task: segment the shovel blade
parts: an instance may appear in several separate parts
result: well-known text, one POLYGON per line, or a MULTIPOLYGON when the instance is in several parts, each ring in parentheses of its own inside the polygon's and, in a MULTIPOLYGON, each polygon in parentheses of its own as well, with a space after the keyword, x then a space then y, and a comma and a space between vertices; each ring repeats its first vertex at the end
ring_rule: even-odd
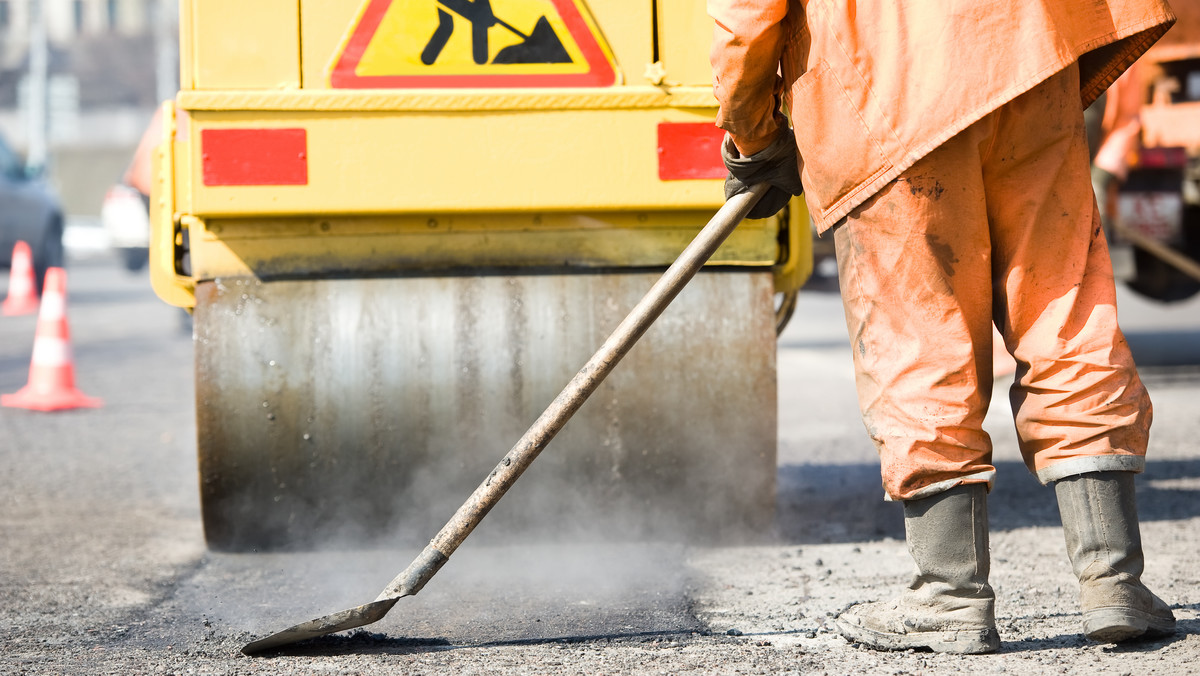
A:
POLYGON ((370 624, 382 619, 398 601, 398 597, 376 601, 314 619, 294 626, 248 644, 242 648, 242 653, 248 655, 263 652, 309 639, 356 628, 370 624))

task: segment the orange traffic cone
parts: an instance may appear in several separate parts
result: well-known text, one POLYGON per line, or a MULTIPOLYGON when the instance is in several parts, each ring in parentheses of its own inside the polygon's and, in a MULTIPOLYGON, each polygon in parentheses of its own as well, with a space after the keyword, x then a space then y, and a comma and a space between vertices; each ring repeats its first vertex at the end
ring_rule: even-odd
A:
POLYGON ((85 395, 75 388, 74 375, 66 314, 66 274, 62 268, 49 268, 46 273, 41 308, 39 313, 28 384, 15 394, 0 395, 0 406, 49 411, 86 407, 100 407, 103 401, 85 395))
POLYGON ((2 311, 4 316, 11 316, 31 314, 38 309, 38 300, 36 292, 31 250, 26 242, 18 241, 14 247, 11 260, 10 277, 7 296, 3 303, 2 311))

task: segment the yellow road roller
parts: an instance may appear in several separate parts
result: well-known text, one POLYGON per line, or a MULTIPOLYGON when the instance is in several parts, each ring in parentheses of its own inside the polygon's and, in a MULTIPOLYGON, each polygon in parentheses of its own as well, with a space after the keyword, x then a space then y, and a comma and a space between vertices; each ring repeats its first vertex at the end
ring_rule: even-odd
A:
MULTIPOLYGON (((695 0, 183 0, 181 4, 181 92, 163 107, 163 138, 154 155, 150 278, 162 300, 193 311, 200 498, 207 543, 216 551, 297 548, 352 542, 413 542, 442 524, 721 205, 723 175, 707 54, 712 24, 695 0)), ((774 515, 776 459, 775 335, 811 267, 810 221, 801 199, 775 218, 744 222, 552 444, 477 536, 726 539, 764 532, 774 515)))

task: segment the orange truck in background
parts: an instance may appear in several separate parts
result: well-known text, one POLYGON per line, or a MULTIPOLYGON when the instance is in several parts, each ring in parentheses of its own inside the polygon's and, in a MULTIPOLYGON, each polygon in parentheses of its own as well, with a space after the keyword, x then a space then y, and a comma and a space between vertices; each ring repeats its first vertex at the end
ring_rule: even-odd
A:
POLYGON ((1189 0, 1171 3, 1180 20, 1140 61, 1145 101, 1140 111, 1141 131, 1140 144, 1131 160, 1129 174, 1117 196, 1116 239, 1134 243, 1134 274, 1126 283, 1139 294, 1163 302, 1182 301, 1200 292, 1200 2, 1189 0))

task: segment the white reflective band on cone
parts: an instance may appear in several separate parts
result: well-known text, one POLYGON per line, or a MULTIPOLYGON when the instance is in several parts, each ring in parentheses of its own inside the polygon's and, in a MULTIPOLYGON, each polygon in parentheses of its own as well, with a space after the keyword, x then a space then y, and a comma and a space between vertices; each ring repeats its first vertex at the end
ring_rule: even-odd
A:
POLYGON ((32 292, 32 285, 28 277, 21 275, 14 268, 14 273, 12 277, 9 293, 10 296, 20 297, 28 295, 32 292))
POLYGON ((57 320, 65 317, 65 299, 62 294, 54 293, 46 293, 43 297, 39 315, 39 319, 50 320, 57 320))
POLYGON ((33 351, 32 364, 40 366, 61 366, 69 363, 71 355, 70 345, 66 340, 59 338, 48 338, 40 337, 35 340, 33 351))

